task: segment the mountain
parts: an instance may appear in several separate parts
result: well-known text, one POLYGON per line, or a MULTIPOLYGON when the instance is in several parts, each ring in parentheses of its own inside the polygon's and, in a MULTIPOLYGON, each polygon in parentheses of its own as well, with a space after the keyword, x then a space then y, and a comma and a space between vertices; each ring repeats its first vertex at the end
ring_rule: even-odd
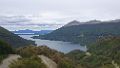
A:
POLYGON ((86 22, 80 22, 76 20, 74 20, 72 21, 62 27, 67 27, 80 25, 85 24, 92 24, 101 23, 101 21, 97 20, 93 20, 86 22))
POLYGON ((30 45, 35 45, 35 42, 30 40, 27 40, 22 38, 17 35, 16 35, 2 27, 0 27, 0 40, 4 41, 13 47, 20 47, 30 45))
POLYGON ((86 24, 98 24, 103 22, 99 20, 91 20, 87 22, 83 22, 86 24))
POLYGON ((64 26, 62 27, 67 27, 71 26, 80 25, 80 22, 76 20, 70 22, 64 26))
POLYGON ((119 28, 120 24, 120 20, 118 19, 119 20, 105 21, 100 21, 94 20, 86 22, 83 22, 73 21, 62 27, 50 33, 45 35, 35 36, 32 38, 42 39, 53 40, 64 41, 76 43, 80 43, 82 45, 89 45, 91 43, 95 42, 96 40, 97 39, 102 37, 105 36, 111 35, 116 36, 120 35, 120 26, 119 28))
POLYGON ((42 35, 47 34, 53 31, 54 30, 43 30, 37 31, 26 29, 24 30, 12 31, 11 32, 15 33, 13 34, 22 35, 42 35))

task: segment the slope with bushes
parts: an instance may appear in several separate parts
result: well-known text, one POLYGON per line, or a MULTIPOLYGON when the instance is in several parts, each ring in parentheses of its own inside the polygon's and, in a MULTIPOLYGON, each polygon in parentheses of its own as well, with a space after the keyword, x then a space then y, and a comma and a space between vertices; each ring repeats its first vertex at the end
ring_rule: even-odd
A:
POLYGON ((69 53, 66 55, 70 58, 73 59, 77 67, 80 68, 80 67, 83 68, 115 68, 116 66, 120 67, 120 37, 116 36, 118 37, 114 37, 110 36, 112 37, 105 37, 96 41, 96 43, 95 43, 90 46, 89 45, 88 52, 83 52, 76 50, 69 53))
POLYGON ((49 48, 45 46, 41 46, 37 47, 33 46, 28 46, 26 47, 25 47, 17 49, 17 53, 21 55, 22 57, 29 58, 31 56, 35 56, 42 55, 46 56, 52 60, 57 63, 58 67, 59 68, 75 68, 74 63, 71 61, 73 60, 71 60, 62 53, 55 50, 49 48))
POLYGON ((0 41, 0 64, 4 58, 5 59, 8 55, 9 54, 13 53, 13 49, 10 45, 5 42, 1 40, 0 41))
POLYGON ((0 27, 0 40, 7 42, 7 43, 13 47, 20 47, 30 45, 35 45, 35 42, 34 41, 28 40, 22 38, 17 35, 16 35, 11 32, 7 30, 2 27, 0 27))

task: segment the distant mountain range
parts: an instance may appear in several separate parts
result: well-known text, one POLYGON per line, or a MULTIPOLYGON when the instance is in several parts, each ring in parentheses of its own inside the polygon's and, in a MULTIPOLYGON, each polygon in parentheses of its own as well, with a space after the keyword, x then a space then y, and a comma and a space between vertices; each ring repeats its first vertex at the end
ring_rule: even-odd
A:
POLYGON ((26 29, 27 30, 22 30, 14 31, 10 31, 13 32, 14 34, 21 35, 42 35, 47 34, 53 31, 54 30, 43 30, 37 31, 26 29))
POLYGON ((13 47, 17 48, 15 47, 21 47, 31 45, 35 45, 35 42, 33 41, 24 39, 17 35, 13 33, 2 27, 0 27, 0 40, 5 42, 12 46, 13 47))
POLYGON ((53 40, 64 41, 76 43, 80 43, 82 45, 89 45, 89 43, 92 43, 96 41, 96 39, 106 36, 111 36, 109 35, 118 36, 120 35, 120 21, 118 18, 117 20, 107 21, 103 21, 93 20, 86 22, 80 22, 75 20, 71 22, 70 22, 62 27, 50 33, 45 35, 35 36, 32 38, 42 39, 53 40))

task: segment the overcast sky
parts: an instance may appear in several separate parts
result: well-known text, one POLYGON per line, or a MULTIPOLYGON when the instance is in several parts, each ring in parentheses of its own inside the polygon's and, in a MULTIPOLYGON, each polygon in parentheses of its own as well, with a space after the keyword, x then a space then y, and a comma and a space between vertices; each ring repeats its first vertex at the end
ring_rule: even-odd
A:
MULTIPOLYGON (((33 27, 36 29, 40 29, 41 28, 36 28, 39 27, 38 24, 54 24, 55 28, 56 28, 60 27, 55 25, 58 24, 65 24, 72 20, 85 21, 96 19, 99 20, 107 20, 116 19, 120 19, 120 0, 0 0, 0 25, 1 25, 9 29, 13 29, 17 26, 23 24, 28 25, 32 24, 36 25, 33 27), (15 25, 14 28, 10 27, 10 24, 15 25), (36 26, 37 26, 38 27, 34 27, 36 26)), ((49 27, 47 26, 47 28, 51 28, 49 27)), ((21 26, 20 28, 22 28, 21 26)), ((33 29, 32 27, 31 29, 33 29)), ((54 29, 53 27, 52 29, 54 29)))

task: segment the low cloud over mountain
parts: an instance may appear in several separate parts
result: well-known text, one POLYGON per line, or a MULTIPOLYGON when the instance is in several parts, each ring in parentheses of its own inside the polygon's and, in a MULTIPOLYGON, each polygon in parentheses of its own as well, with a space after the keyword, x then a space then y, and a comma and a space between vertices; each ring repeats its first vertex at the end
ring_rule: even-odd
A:
POLYGON ((0 25, 10 30, 13 30, 26 29, 38 30, 43 29, 55 29, 61 26, 63 25, 61 24, 56 24, 55 22, 55 25, 53 21, 53 23, 41 22, 38 20, 34 20, 38 17, 28 16, 0 16, 0 25))

